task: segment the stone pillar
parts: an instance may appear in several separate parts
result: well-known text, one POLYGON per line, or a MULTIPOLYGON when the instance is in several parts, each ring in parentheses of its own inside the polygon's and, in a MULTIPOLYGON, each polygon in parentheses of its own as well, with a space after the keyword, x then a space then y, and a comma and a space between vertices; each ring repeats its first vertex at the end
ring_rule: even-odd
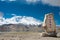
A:
POLYGON ((55 37, 57 33, 56 32, 56 25, 54 19, 54 17, 52 13, 48 14, 46 14, 44 20, 43 25, 42 26, 45 32, 42 34, 44 34, 43 37, 44 35, 47 36, 45 35, 50 36, 54 36, 55 37))

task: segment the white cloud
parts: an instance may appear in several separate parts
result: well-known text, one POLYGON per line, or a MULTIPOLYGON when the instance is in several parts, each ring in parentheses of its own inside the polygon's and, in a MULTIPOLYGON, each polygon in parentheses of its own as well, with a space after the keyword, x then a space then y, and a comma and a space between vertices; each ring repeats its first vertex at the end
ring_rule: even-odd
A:
POLYGON ((54 6, 60 6, 60 0, 41 0, 44 4, 48 4, 54 6))
POLYGON ((15 0, 8 0, 11 1, 17 1, 15 0))
POLYGON ((12 16, 16 16, 16 14, 11 14, 12 16))
POLYGON ((33 3, 37 3, 42 2, 44 4, 46 4, 54 6, 60 6, 60 0, 27 0, 25 1, 29 4, 33 3))
POLYGON ((48 4, 54 6, 59 6, 60 8, 60 0, 0 0, 3 1, 11 1, 9 2, 15 1, 19 1, 23 3, 24 2, 25 3, 26 2, 28 4, 34 4, 42 2, 44 4, 48 4))
POLYGON ((48 4, 54 6, 60 6, 60 0, 27 0, 25 1, 29 4, 33 3, 37 3, 42 2, 44 4, 48 4))
POLYGON ((7 19, 3 18, 0 18, 0 25, 7 24, 19 24, 20 23, 28 25, 30 24, 33 25, 38 25, 42 23, 42 21, 40 21, 32 17, 22 16, 15 16, 11 18, 5 18, 7 19))
POLYGON ((35 3, 39 2, 41 0, 26 0, 26 1, 28 4, 35 3))
POLYGON ((8 1, 12 2, 13 1, 17 1, 15 0, 0 0, 1 1, 8 1))
POLYGON ((60 27, 60 25, 55 25, 58 27, 60 27))

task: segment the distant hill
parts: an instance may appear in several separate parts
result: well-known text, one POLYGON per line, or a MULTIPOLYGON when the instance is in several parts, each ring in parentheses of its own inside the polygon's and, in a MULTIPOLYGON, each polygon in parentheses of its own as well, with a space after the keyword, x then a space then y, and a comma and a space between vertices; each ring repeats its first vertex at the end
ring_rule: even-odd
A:
POLYGON ((41 30, 41 24, 39 25, 26 25, 19 23, 21 24, 8 24, 0 25, 0 32, 8 32, 12 31, 17 32, 26 31, 24 32, 30 31, 34 31, 32 32, 36 31, 37 32, 41 30))

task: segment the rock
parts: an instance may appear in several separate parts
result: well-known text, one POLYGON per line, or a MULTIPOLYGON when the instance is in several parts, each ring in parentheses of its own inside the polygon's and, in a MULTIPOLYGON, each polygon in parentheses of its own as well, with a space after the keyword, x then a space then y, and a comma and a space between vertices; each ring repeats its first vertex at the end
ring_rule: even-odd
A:
POLYGON ((42 32, 41 35, 41 37, 46 37, 47 35, 47 33, 46 32, 42 32))
POLYGON ((42 32, 41 35, 41 37, 57 37, 57 33, 50 33, 42 32))

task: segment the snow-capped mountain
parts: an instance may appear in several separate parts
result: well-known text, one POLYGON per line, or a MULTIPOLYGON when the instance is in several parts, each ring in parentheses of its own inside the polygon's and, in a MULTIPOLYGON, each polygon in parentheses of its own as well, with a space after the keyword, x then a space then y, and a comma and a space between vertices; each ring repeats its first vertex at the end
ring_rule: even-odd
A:
POLYGON ((22 23, 20 24, 30 25, 28 24, 33 25, 38 25, 42 23, 41 21, 36 19, 32 17, 22 16, 15 16, 11 18, 8 18, 0 17, 0 25, 7 24, 17 24, 22 23))

